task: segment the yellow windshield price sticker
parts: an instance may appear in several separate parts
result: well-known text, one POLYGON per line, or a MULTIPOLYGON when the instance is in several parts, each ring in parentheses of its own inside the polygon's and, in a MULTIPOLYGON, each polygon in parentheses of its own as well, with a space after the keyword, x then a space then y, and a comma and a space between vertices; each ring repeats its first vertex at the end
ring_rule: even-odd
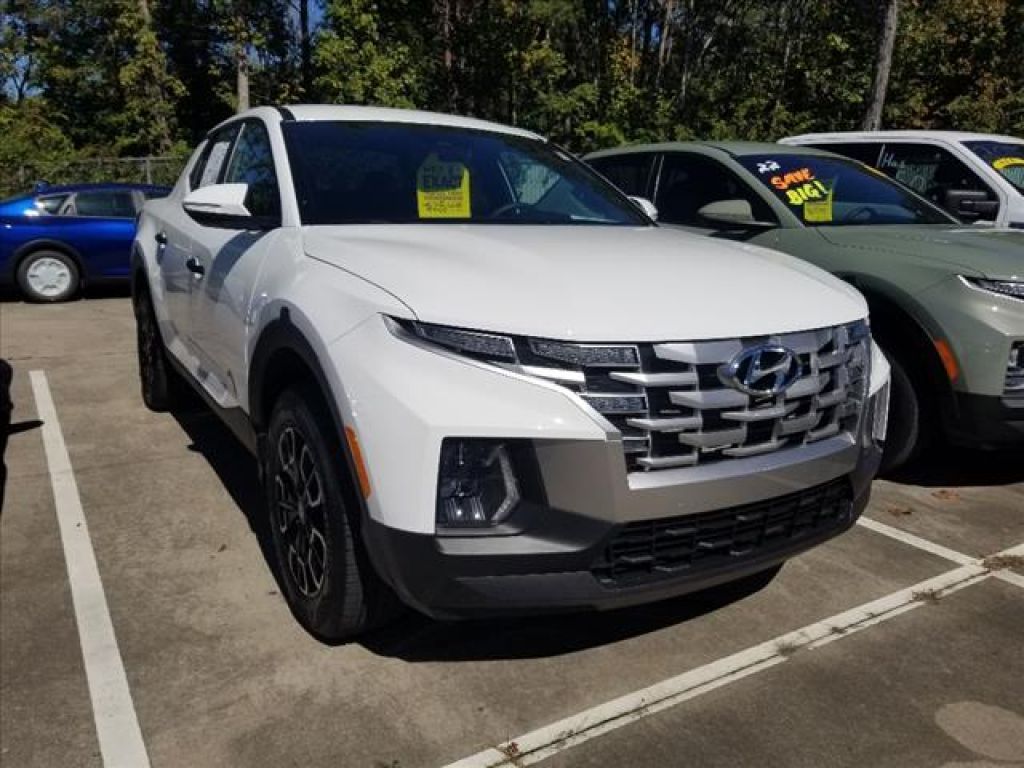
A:
POLYGON ((1024 166, 1024 157, 1002 157, 992 162, 994 169, 1001 170, 1013 166, 1024 166))
POLYGON ((825 200, 817 201, 808 201, 804 203, 803 210, 804 220, 809 223, 828 223, 833 221, 833 208, 831 194, 825 200))
POLYGON ((451 218, 471 218, 470 190, 470 176, 468 170, 462 162, 443 162, 436 154, 431 154, 421 165, 417 174, 417 201, 419 218, 424 219, 451 218))

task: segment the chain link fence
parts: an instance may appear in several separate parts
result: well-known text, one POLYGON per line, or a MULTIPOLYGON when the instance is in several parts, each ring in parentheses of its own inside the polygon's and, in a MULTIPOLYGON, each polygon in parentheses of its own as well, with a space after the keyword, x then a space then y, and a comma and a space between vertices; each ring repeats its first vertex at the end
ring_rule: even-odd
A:
POLYGON ((15 169, 13 174, 5 173, 0 174, 0 198, 29 191, 38 183, 43 182, 52 185, 100 182, 116 182, 145 183, 161 185, 174 185, 188 158, 181 156, 148 156, 138 157, 69 159, 65 161, 58 160, 21 165, 15 169))

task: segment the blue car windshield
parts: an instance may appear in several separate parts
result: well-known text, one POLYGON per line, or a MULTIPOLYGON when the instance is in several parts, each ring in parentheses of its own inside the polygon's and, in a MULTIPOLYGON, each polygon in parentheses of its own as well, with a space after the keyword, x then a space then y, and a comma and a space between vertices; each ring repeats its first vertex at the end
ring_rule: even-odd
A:
POLYGON ((821 155, 801 154, 788 154, 784 153, 744 156, 736 159, 780 200, 807 226, 835 226, 889 224, 956 224, 956 220, 916 194, 891 180, 881 172, 852 160, 821 155))
POLYGON ((652 225, 624 195, 571 155, 541 140, 519 135, 444 126, 350 121, 296 121, 282 125, 303 224, 412 223, 442 223, 528 225, 652 225))

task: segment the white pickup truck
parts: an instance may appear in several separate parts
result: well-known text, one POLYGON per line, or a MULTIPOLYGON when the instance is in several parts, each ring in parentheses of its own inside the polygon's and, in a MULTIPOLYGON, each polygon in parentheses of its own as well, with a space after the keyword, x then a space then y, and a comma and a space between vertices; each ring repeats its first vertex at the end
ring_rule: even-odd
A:
POLYGON ((172 408, 186 383, 196 389, 257 457, 267 501, 268 526, 284 592, 297 618, 316 636, 336 641, 381 622, 397 600, 438 617, 610 607, 650 601, 777 570, 785 559, 848 528, 866 505, 885 429, 889 368, 871 340, 865 302, 854 289, 816 268, 782 254, 660 229, 646 211, 570 155, 528 131, 446 115, 356 107, 255 108, 220 125, 200 144, 170 196, 145 205, 134 244, 133 281, 143 399, 154 410, 172 408))
POLYGON ((878 169, 922 195, 966 223, 986 224, 990 226, 1024 229, 1024 139, 1008 136, 950 131, 914 130, 888 130, 882 131, 818 133, 784 138, 779 143, 815 147, 850 157, 878 169))

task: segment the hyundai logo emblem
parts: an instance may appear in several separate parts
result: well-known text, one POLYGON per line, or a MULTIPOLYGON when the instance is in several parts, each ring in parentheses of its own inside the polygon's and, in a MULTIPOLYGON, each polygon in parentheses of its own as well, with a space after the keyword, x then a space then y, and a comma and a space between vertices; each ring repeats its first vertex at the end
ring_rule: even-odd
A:
POLYGON ((719 367, 719 376, 724 384, 754 397, 768 397, 777 395, 785 391, 799 376, 801 367, 796 353, 783 346, 766 344, 746 349, 739 353, 731 361, 719 367))

